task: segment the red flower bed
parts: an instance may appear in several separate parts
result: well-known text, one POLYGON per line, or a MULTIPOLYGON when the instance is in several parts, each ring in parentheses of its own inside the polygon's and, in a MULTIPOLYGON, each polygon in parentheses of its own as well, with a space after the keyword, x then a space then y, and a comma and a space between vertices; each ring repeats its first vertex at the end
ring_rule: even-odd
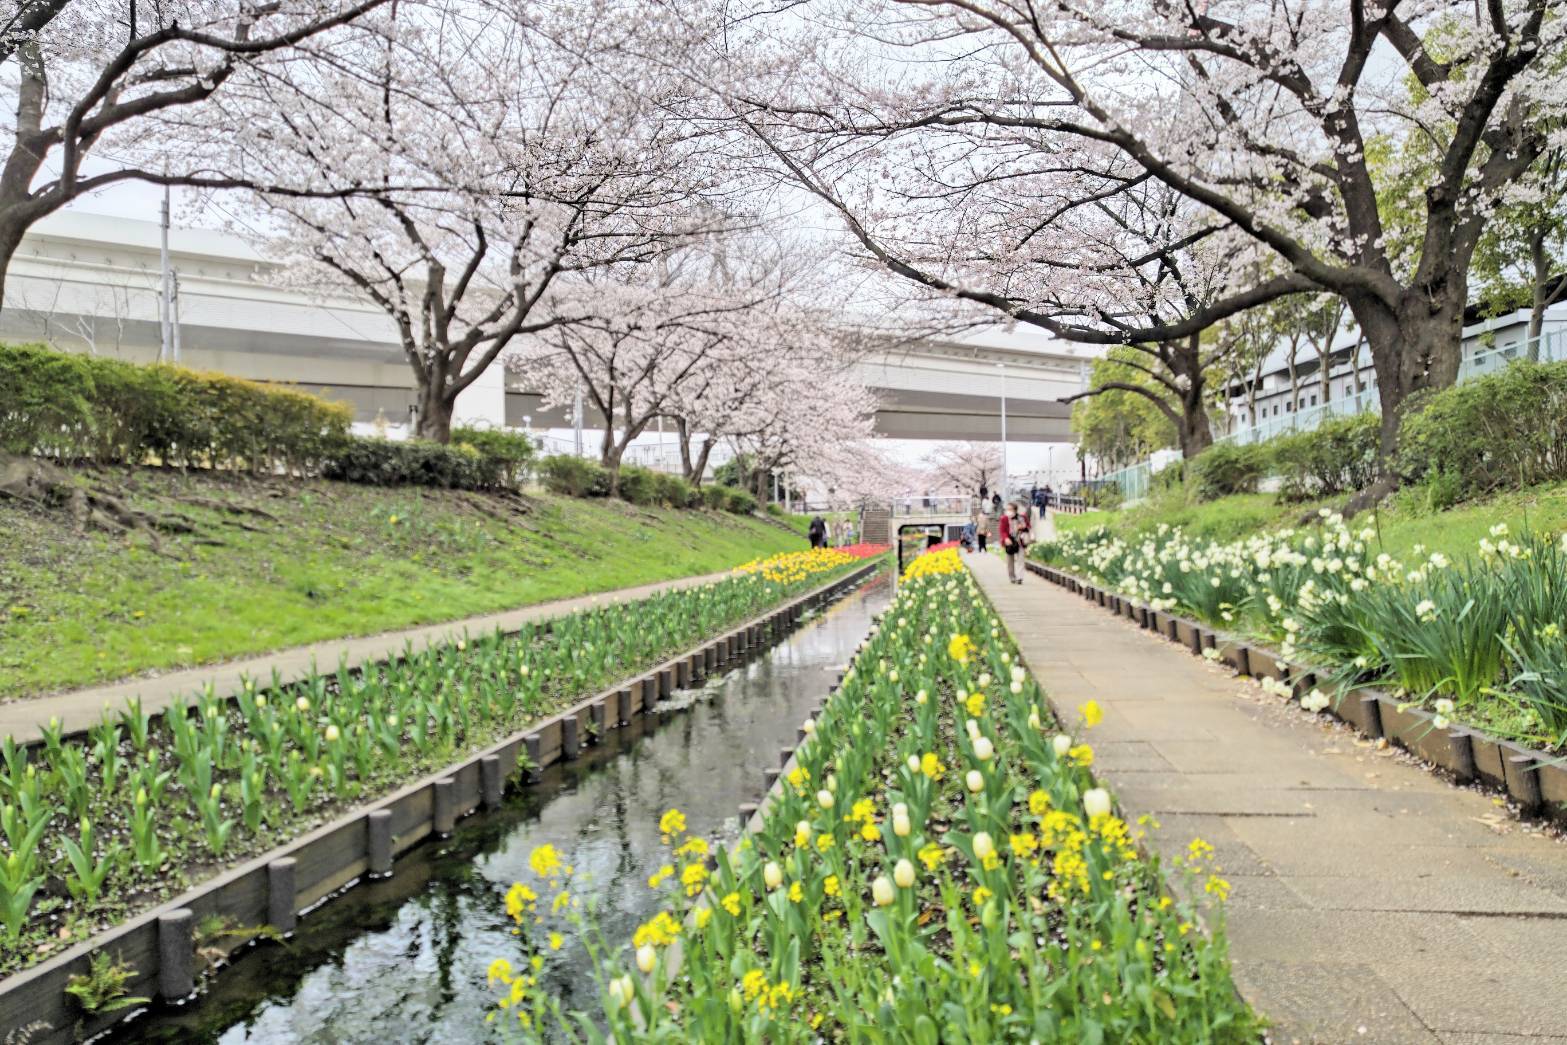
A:
POLYGON ((883 554, 890 550, 890 545, 871 543, 858 543, 853 545, 846 546, 834 549, 843 553, 863 559, 883 554))
POLYGON ((920 554, 926 554, 960 547, 961 542, 957 541, 948 541, 931 545, 922 550, 920 554))

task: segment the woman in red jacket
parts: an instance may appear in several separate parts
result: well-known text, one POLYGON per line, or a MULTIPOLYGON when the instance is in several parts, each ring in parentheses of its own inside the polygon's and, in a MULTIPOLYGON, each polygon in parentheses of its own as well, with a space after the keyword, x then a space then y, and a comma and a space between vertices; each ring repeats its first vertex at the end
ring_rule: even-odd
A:
POLYGON ((1026 547, 1031 536, 1031 529, 1027 516, 1020 513, 1018 503, 1009 502, 999 524, 999 539, 1006 556, 1008 579, 1015 584, 1023 583, 1017 571, 1017 559, 1026 547))

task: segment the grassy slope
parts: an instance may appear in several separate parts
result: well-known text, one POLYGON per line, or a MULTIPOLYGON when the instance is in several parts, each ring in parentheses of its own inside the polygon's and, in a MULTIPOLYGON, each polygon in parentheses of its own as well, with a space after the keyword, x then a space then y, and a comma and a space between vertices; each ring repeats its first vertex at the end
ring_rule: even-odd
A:
MULTIPOLYGON (((1438 513, 1427 510, 1419 503, 1419 491, 1407 491, 1375 510, 1356 516, 1354 527, 1372 526, 1378 529, 1383 549, 1396 556, 1408 557, 1416 544, 1457 558, 1474 552, 1478 542, 1496 522, 1505 522, 1516 534, 1526 527, 1537 533, 1553 535, 1567 530, 1567 484, 1556 483, 1462 504, 1438 513)), ((1271 494, 1239 495, 1197 506, 1184 505, 1170 498, 1114 513, 1090 513, 1080 516, 1057 516, 1058 524, 1066 532, 1106 524, 1123 534, 1151 528, 1162 522, 1180 526, 1193 535, 1226 541, 1264 530, 1292 526, 1317 505, 1279 504, 1271 494)))
POLYGON ((716 513, 682 512, 543 496, 528 499, 531 511, 516 514, 502 501, 452 491, 372 488, 325 482, 266 484, 214 477, 141 472, 128 479, 136 505, 178 510, 201 523, 202 537, 222 541, 215 546, 190 537, 164 538, 161 556, 142 543, 97 533, 77 534, 58 518, 0 502, 0 698, 25 696, 318 641, 438 622, 581 594, 725 569, 757 556, 805 545, 778 526, 716 513), (261 506, 277 520, 235 516, 177 500, 182 494, 261 506))

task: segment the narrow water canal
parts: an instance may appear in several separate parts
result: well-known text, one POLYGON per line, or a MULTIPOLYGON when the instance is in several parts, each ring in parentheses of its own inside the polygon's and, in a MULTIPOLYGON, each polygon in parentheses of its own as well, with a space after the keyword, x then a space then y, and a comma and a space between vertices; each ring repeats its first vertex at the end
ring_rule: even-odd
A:
MULTIPOLYGON (((491 991, 484 982, 491 959, 517 955, 503 896, 515 880, 538 886, 527 868, 534 846, 553 842, 576 871, 575 894, 599 897, 599 920, 608 941, 622 941, 658 907, 646 880, 667 858, 656 824, 669 807, 684 811, 690 831, 714 841, 731 842, 739 832, 738 804, 757 801, 763 790, 762 768, 776 766, 780 747, 795 743, 796 729, 845 665, 892 591, 884 573, 827 607, 803 628, 697 693, 679 693, 667 707, 694 706, 640 719, 577 762, 550 768, 538 785, 513 794, 501 810, 467 818, 449 839, 423 846, 398 861, 391 879, 363 884, 302 919, 299 932, 284 945, 262 943, 220 973, 202 998, 178 1011, 163 1010, 131 1021, 113 1040, 196 1043, 467 1042, 486 1040, 491 991)), ((586 953, 574 939, 552 958, 543 985, 574 1008, 596 1009, 595 989, 586 953)))

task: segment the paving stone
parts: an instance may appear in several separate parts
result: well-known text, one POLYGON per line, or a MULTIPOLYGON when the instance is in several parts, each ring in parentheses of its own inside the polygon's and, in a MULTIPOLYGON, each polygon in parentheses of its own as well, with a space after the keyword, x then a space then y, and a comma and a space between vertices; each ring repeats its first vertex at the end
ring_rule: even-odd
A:
POLYGON ((1268 1039, 1276 1045, 1324 1045, 1362 1041, 1379 1045, 1436 1045, 1439 1041, 1371 966, 1259 959, 1236 965, 1235 979, 1243 997, 1269 999, 1265 1013, 1273 1024, 1268 1039))
POLYGON ((1567 900, 1517 880, 1493 875, 1460 874, 1449 876, 1418 878, 1373 878, 1350 876, 1280 876, 1309 904, 1319 908, 1358 911, 1430 911, 1456 913, 1536 915, 1567 915, 1567 900))

